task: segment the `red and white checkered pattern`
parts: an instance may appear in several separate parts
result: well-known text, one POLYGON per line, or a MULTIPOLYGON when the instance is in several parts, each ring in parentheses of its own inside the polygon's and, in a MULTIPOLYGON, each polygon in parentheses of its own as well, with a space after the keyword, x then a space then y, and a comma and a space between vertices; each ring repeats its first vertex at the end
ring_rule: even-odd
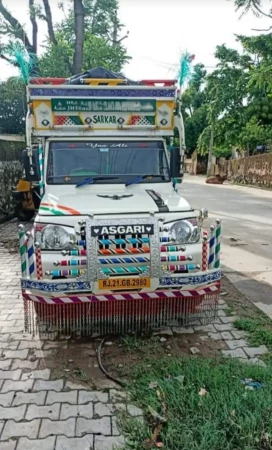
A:
POLYGON ((42 261, 41 255, 41 251, 39 247, 37 247, 35 251, 36 261, 36 269, 37 279, 39 280, 43 279, 42 261))
POLYGON ((202 247, 202 272, 207 271, 208 267, 208 247, 209 245, 208 240, 203 240, 202 247))
POLYGON ((161 291, 137 293, 132 293, 96 295, 92 294, 84 295, 73 295, 54 297, 48 297, 29 295, 23 292, 23 298, 30 301, 47 304, 61 304, 78 303, 99 302, 110 301, 125 300, 156 299, 200 297, 217 292, 218 292, 220 288, 219 284, 214 285, 194 290, 182 291, 161 291))
POLYGON ((209 249, 208 232, 205 230, 203 230, 203 234, 202 251, 202 271, 207 271, 208 269, 208 253, 209 249))

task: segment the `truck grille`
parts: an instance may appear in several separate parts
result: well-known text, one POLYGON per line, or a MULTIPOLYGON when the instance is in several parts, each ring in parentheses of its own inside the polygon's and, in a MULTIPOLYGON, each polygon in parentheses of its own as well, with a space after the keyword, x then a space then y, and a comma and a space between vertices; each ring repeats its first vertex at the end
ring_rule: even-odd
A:
POLYGON ((88 218, 86 222, 86 235, 89 279, 93 280, 119 276, 139 276, 144 275, 158 277, 160 276, 160 245, 158 237, 159 228, 157 219, 153 218, 133 219, 122 219, 101 220, 88 218), (137 226, 152 227, 154 234, 143 233, 105 234, 92 235, 92 230, 102 228, 105 226, 109 227, 116 224, 117 222, 121 223, 124 228, 137 226))
POLYGON ((110 235, 98 236, 97 243, 97 259, 99 266, 99 273, 111 276, 141 275, 150 271, 150 254, 149 235, 136 234, 121 235, 118 234, 114 235, 110 235))

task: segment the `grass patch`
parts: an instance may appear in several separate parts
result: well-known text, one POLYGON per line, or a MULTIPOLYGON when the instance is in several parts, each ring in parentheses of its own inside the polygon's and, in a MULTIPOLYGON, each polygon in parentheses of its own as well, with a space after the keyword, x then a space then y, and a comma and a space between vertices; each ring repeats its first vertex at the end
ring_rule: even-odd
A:
POLYGON ((145 338, 134 336, 128 336, 120 338, 120 343, 124 348, 126 351, 139 352, 143 353, 144 354, 154 354, 152 353, 157 350, 160 345, 159 339, 157 337, 153 336, 143 339, 145 338))
POLYGON ((254 319, 250 319, 244 318, 245 319, 240 319, 234 322, 234 326, 238 329, 247 332, 248 342, 249 340, 250 345, 255 346, 266 345, 272 351, 272 323, 270 319, 266 317, 260 316, 254 319))
MULTIPOLYGON (((197 358, 172 358, 158 359, 154 358, 151 367, 143 363, 131 369, 130 377, 132 381, 129 389, 131 393, 133 402, 143 408, 147 419, 151 417, 149 413, 150 407, 161 413, 161 401, 156 391, 159 390, 166 405, 166 412, 167 422, 160 432, 164 450, 272 450, 272 369, 248 365, 231 360, 222 359, 216 360, 197 358), (241 378, 249 378, 262 381, 265 386, 259 390, 247 390, 241 383, 241 378), (208 393, 202 397, 198 394, 201 388, 205 388, 208 393), (173 377, 184 375, 184 382, 182 383, 173 377), (158 387, 154 389, 149 388, 150 382, 156 382, 158 387)), ((124 424, 124 431, 128 439, 126 450, 143 450, 145 440, 150 438, 152 431, 151 422, 146 421, 146 425, 140 425, 134 421, 130 421, 124 424)))

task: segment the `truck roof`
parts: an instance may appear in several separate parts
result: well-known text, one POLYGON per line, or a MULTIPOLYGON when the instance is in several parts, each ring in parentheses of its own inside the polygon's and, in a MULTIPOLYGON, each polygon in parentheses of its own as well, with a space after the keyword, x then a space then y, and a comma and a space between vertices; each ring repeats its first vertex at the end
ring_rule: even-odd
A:
POLYGON ((27 126, 33 136, 42 137, 46 136, 54 137, 83 136, 88 137, 123 136, 172 136, 174 128, 174 112, 176 100, 176 80, 142 80, 136 83, 122 78, 82 78, 77 79, 75 83, 62 78, 33 78, 27 88, 27 92, 30 109, 27 119, 27 126))

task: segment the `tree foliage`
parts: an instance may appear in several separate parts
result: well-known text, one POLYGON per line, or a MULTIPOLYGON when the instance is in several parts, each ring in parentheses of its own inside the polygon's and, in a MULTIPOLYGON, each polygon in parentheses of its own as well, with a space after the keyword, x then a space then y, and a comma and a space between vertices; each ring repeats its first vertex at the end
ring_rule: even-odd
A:
POLYGON ((190 154, 196 147, 201 154, 207 154, 211 143, 211 134, 213 134, 213 152, 215 156, 230 156, 232 149, 238 149, 242 151, 252 153, 258 145, 269 145, 272 140, 272 33, 251 37, 237 36, 238 42, 242 45, 243 51, 239 52, 224 45, 217 46, 215 53, 218 62, 214 71, 203 76, 201 87, 201 105, 199 109, 195 109, 195 104, 198 100, 198 94, 192 87, 192 80, 182 97, 183 106, 186 116, 185 122, 187 137, 187 147, 190 154), (196 132, 191 140, 192 132, 192 126, 196 132))
MULTIPOLYGON (((118 0, 66 0, 59 4, 63 14, 63 18, 61 22, 54 24, 51 9, 51 0, 42 0, 42 6, 38 5, 37 0, 29 0, 29 15, 32 26, 31 37, 27 34, 23 26, 17 18, 10 13, 8 7, 0 0, 0 35, 8 37, 10 42, 18 40, 25 45, 29 53, 37 55, 38 50, 37 46, 40 21, 45 21, 47 25, 47 37, 42 54, 38 59, 38 69, 40 76, 50 76, 67 77, 79 73, 83 70, 90 69, 99 65, 103 65, 114 70, 120 71, 126 62, 130 59, 123 44, 124 40, 128 37, 128 33, 121 34, 123 27, 118 18, 118 0)), ((0 58, 10 61, 6 43, 0 39, 0 58)))
MULTIPOLYGON (((257 18, 262 18, 264 17, 268 19, 272 19, 272 7, 271 0, 234 0, 235 5, 237 10, 241 12, 241 17, 249 12, 252 12, 255 16, 257 18)), ((254 31, 269 31, 272 29, 272 25, 267 29, 254 29, 254 31)))
POLYGON ((205 80, 206 72, 202 64, 197 64, 195 67, 188 87, 181 97, 182 107, 182 111, 185 123, 185 132, 187 155, 190 156, 196 148, 198 137, 207 126, 208 125, 207 116, 207 108, 206 95, 202 88, 205 80))
POLYGON ((9 80, 0 83, 0 133, 5 134, 20 134, 24 133, 25 123, 25 119, 27 108, 26 102, 25 85, 16 78, 10 78, 9 80))

